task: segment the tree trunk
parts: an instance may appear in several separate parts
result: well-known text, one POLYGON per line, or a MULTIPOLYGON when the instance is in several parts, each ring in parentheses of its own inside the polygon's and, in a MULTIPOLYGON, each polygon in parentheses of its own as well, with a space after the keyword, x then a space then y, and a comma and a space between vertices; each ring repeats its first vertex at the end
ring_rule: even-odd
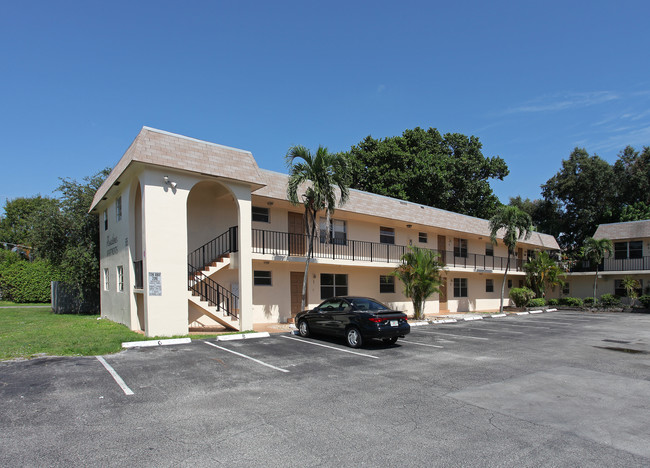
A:
POLYGON ((307 219, 308 243, 308 250, 305 263, 305 270, 303 278, 302 296, 301 303, 301 311, 304 311, 306 306, 306 297, 308 278, 308 274, 310 262, 312 256, 315 230, 315 213, 308 213, 311 218, 311 228, 309 225, 309 219, 307 219))
POLYGON ((596 301, 597 287, 598 269, 598 264, 596 267, 596 272, 594 280, 594 284, 593 293, 594 302, 596 301))
POLYGON ((503 313, 503 306, 504 298, 505 286, 507 279, 507 274, 509 269, 510 263, 510 253, 508 253, 508 258, 504 275, 502 283, 500 299, 500 310, 499 308, 500 313, 503 313))

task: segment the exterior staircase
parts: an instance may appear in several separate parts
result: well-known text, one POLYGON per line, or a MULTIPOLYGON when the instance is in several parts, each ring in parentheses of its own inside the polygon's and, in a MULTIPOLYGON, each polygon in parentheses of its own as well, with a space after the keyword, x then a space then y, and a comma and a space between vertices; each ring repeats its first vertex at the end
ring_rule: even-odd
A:
POLYGON ((236 226, 195 250, 188 255, 188 300, 201 308, 206 315, 227 328, 239 331, 239 298, 229 290, 211 279, 210 276, 230 264, 230 254, 237 251, 237 228, 236 226))

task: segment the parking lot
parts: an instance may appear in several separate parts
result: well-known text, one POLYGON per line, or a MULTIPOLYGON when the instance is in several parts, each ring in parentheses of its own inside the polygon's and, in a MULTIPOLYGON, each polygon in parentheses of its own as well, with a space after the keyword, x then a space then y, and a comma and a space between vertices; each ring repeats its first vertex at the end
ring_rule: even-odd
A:
POLYGON ((649 466, 650 458, 650 315, 637 314, 588 314, 569 310, 548 313, 416 327, 394 346, 372 341, 357 351, 346 347, 342 340, 279 334, 267 338, 225 342, 197 341, 184 345, 132 349, 104 357, 50 358, 0 363, 0 466, 12 466, 508 466, 649 466))

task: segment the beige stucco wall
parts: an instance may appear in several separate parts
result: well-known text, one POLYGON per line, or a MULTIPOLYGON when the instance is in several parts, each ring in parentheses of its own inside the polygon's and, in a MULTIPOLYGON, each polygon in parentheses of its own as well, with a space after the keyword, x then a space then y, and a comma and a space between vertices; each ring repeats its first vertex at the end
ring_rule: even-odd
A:
POLYGON ((100 303, 102 316, 116 322, 121 323, 132 329, 138 329, 139 325, 133 322, 131 302, 135 300, 131 294, 132 274, 132 264, 129 243, 133 241, 130 237, 128 217, 131 192, 130 188, 125 184, 124 188, 113 198, 106 208, 108 219, 108 229, 105 230, 104 216, 103 212, 99 212, 100 273, 100 303), (123 291, 117 291, 117 271, 119 265, 123 270, 123 291), (118 222, 116 216, 116 199, 121 196, 122 204, 122 218, 118 222), (107 268, 109 275, 109 290, 104 290, 104 272, 107 268))

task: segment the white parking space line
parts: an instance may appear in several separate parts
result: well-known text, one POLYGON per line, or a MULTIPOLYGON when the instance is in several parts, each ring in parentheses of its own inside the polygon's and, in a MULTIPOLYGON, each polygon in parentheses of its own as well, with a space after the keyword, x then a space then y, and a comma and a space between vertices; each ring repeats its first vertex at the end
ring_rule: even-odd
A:
POLYGON ((399 341, 401 342, 417 345, 429 347, 440 348, 444 348, 443 346, 428 344, 424 343, 420 343, 411 341, 403 340, 403 339, 399 341))
POLYGON ((485 340, 489 340, 488 338, 482 337, 478 337, 463 335, 459 335, 450 333, 440 332, 433 332, 431 331, 417 330, 423 333, 440 335, 445 336, 451 336, 455 337, 468 339, 485 340))
POLYGON ((371 358, 378 359, 378 357, 376 356, 360 353, 344 349, 339 348, 318 343, 297 338, 282 335, 282 337, 288 339, 298 341, 304 343, 327 348, 343 352, 352 354, 371 358))
POLYGON ((204 341, 205 344, 209 345, 222 350, 239 356, 250 360, 262 365, 281 372, 289 373, 291 371, 284 369, 280 368, 269 364, 259 360, 235 351, 219 346, 207 341, 204 341))
POLYGON ((105 368, 109 372, 116 382, 122 389, 126 395, 133 395, 134 393, 126 384, 116 371, 106 362, 104 358, 100 356, 96 356, 96 358, 105 368))
POLYGON ((540 320, 540 322, 554 324, 559 324, 572 325, 576 323, 574 322, 570 322, 558 321, 547 319, 543 320, 540 320))

